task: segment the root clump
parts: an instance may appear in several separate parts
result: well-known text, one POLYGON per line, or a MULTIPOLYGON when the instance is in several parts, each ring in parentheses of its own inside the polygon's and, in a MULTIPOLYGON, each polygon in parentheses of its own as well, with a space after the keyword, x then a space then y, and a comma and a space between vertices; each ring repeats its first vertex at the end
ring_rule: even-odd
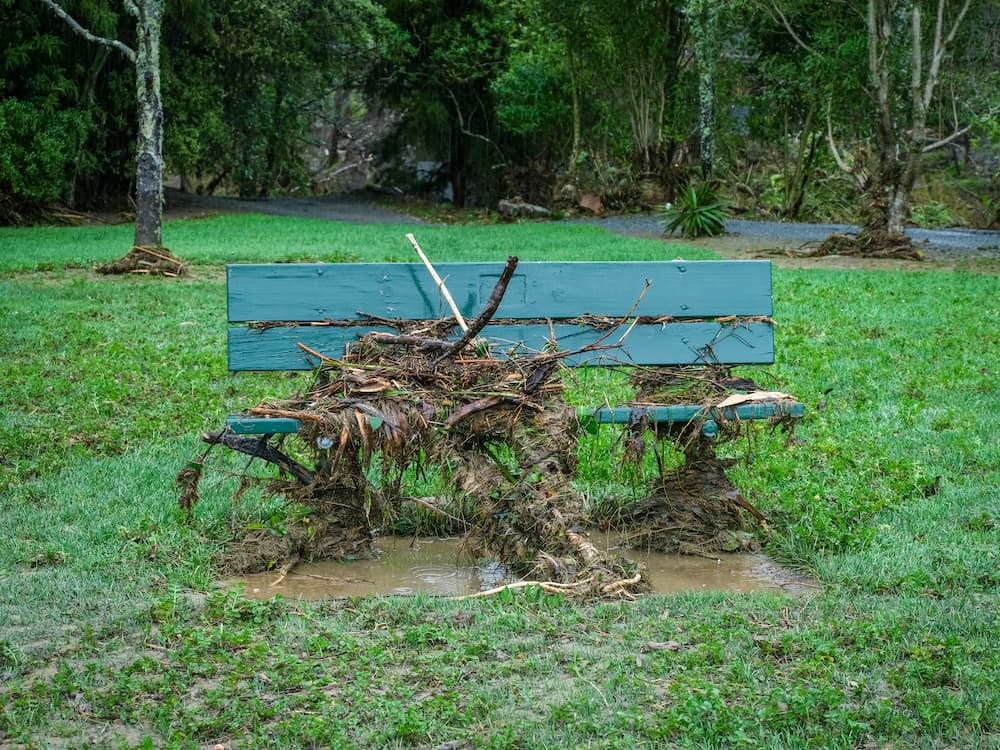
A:
POLYGON ((128 273, 172 277, 183 275, 186 271, 186 267, 183 261, 166 248, 160 247, 149 247, 136 245, 122 258, 113 262, 99 265, 95 269, 98 273, 111 275, 128 273))

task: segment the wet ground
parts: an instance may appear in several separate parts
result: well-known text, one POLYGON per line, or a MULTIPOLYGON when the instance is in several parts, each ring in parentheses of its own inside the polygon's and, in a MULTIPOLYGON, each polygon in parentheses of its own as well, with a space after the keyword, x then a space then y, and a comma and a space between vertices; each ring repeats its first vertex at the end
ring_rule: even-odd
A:
MULTIPOLYGON (((419 592, 439 596, 466 596, 518 581, 508 568, 495 562, 477 563, 464 556, 459 539, 416 539, 388 537, 377 541, 381 559, 370 561, 324 561, 298 565, 282 579, 275 573, 254 574, 230 580, 231 585, 243 584, 248 597, 266 599, 279 594, 286 598, 318 599, 373 595, 411 595, 419 592)), ((808 578, 780 566, 761 554, 729 554, 711 557, 626 551, 626 556, 646 563, 654 592, 673 593, 688 591, 770 592, 803 593, 815 589, 815 583, 808 578)), ((618 541, 598 535, 592 539, 599 546, 618 541)))

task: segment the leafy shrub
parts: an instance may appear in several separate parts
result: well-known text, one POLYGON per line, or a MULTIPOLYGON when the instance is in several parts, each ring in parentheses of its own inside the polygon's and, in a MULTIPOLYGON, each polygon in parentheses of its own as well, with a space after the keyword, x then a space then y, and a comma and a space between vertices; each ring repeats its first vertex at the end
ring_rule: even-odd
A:
POLYGON ((58 200, 72 191, 71 162, 86 134, 86 127, 79 113, 73 110, 57 111, 41 107, 31 102, 9 99, 0 103, 0 196, 7 196, 0 203, 0 220, 6 210, 12 210, 13 205, 37 205, 58 200))
POLYGON ((956 225, 955 219, 947 206, 938 201, 932 201, 927 203, 919 205, 913 207, 911 214, 912 221, 920 227, 930 229, 936 229, 956 225))
POLYGON ((667 203, 662 211, 666 223, 666 233, 672 233, 678 230, 686 237, 713 236, 724 232, 724 222, 728 212, 728 206, 719 199, 717 187, 708 181, 695 186, 689 186, 680 193, 676 204, 667 203))

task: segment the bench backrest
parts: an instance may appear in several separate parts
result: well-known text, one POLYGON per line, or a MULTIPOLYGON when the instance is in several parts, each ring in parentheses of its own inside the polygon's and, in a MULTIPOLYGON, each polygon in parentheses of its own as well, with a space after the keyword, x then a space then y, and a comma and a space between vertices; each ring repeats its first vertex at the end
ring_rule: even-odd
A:
MULTIPOLYGON (((591 352, 568 360, 568 364, 757 364, 774 362, 770 261, 669 261, 661 262, 521 262, 493 319, 480 336, 493 341, 497 356, 540 351, 555 333, 558 349, 574 351, 602 337, 608 346, 617 343, 637 315, 642 322, 630 330, 621 347, 591 352), (611 333, 574 321, 584 315, 618 321, 632 310, 629 322, 611 333)), ((244 264, 228 266, 229 370, 310 370, 318 364, 298 344, 333 358, 342 357, 346 345, 371 330, 395 331, 364 316, 398 320, 430 320, 450 317, 450 310, 424 266, 417 263, 299 264, 244 264)), ((503 269, 503 263, 442 263, 436 268, 463 315, 470 321, 483 309, 503 269)))

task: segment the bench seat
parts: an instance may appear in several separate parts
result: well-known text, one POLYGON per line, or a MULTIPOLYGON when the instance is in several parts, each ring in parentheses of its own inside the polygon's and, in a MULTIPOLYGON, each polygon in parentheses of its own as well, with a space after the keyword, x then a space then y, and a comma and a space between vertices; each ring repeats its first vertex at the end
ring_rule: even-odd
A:
MULTIPOLYGON (((498 358, 524 356, 555 344, 559 349, 576 352, 599 340, 615 346, 577 353, 563 360, 568 366, 629 366, 763 365, 775 362, 770 261, 677 261, 653 262, 520 262, 492 322, 480 334, 498 358)), ((228 363, 230 371, 309 370, 320 364, 314 353, 337 360, 358 337, 372 331, 399 332, 392 322, 436 321, 449 316, 444 299, 423 265, 414 263, 300 264, 244 264, 228 266, 228 363)), ((595 406, 577 409, 581 422, 597 424, 629 424, 639 408, 648 421, 658 424, 695 424, 707 438, 716 435, 720 421, 802 417, 805 407, 789 397, 716 408, 704 404, 595 406)), ((485 305, 503 269, 499 263, 445 263, 436 267, 464 317, 473 319, 485 305)), ((299 431, 298 419, 233 415, 228 420, 228 429, 237 434, 285 434, 299 431)))

